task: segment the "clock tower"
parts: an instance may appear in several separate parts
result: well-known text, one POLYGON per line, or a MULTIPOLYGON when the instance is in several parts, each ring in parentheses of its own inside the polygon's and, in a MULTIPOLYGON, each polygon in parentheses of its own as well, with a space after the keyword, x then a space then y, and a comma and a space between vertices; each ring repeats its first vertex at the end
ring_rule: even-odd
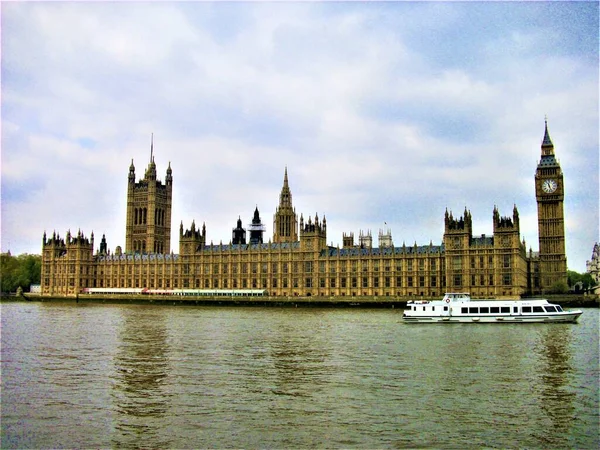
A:
POLYGON ((565 245, 564 206, 564 185, 563 174, 559 163, 554 154, 554 146, 550 138, 546 120, 544 137, 541 147, 541 159, 538 164, 535 176, 535 185, 538 214, 539 255, 540 282, 543 293, 554 289, 560 282, 567 286, 567 267, 565 245))

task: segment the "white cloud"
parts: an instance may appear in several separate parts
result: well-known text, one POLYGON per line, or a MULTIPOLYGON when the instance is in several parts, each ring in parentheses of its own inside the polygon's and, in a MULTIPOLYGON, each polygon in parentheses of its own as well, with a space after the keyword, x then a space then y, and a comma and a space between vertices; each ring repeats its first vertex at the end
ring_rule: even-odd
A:
POLYGON ((498 204, 502 215, 511 215, 515 202, 521 214, 522 233, 533 248, 537 248, 537 228, 533 180, 543 129, 543 116, 548 113, 551 133, 566 176, 568 227, 578 232, 567 236, 569 266, 582 271, 598 233, 598 51, 586 36, 597 31, 593 21, 582 22, 581 29, 546 19, 559 8, 588 18, 590 5, 517 4, 506 9, 502 4, 322 3, 265 4, 171 3, 13 3, 3 5, 2 249, 37 252, 43 229, 56 228, 62 235, 68 228, 107 234, 109 246, 124 245, 124 213, 127 169, 133 157, 139 178, 148 162, 150 133, 154 133, 159 177, 171 161, 174 179, 173 233, 172 246, 176 252, 179 223, 206 222, 210 240, 228 242, 239 214, 247 224, 257 204, 269 235, 286 165, 297 213, 328 217, 328 241, 341 242, 342 232, 372 229, 374 236, 386 221, 397 243, 440 243, 443 232, 443 213, 447 207, 460 215, 466 205, 472 212, 477 233, 491 233, 492 206, 498 204), (22 217, 35 210, 38 220, 24 224, 22 217))

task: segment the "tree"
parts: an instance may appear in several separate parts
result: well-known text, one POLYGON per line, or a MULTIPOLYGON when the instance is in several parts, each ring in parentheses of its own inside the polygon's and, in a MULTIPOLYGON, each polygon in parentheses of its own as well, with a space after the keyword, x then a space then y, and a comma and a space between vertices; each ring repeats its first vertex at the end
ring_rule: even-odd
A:
POLYGON ((16 292, 18 287, 22 288, 24 292, 28 292, 31 284, 39 284, 41 279, 41 256, 37 255, 23 254, 15 257, 8 253, 4 253, 0 255, 0 278, 1 292, 5 293, 16 292))
POLYGON ((576 286, 579 282, 584 292, 596 286, 597 284, 593 278, 590 273, 586 273, 582 274, 574 271, 568 270, 567 273, 568 284, 569 288, 577 287, 576 286))
POLYGON ((557 282, 553 283, 547 291, 547 293, 552 294, 563 294, 567 293, 569 288, 565 282, 561 281, 555 281, 557 282))

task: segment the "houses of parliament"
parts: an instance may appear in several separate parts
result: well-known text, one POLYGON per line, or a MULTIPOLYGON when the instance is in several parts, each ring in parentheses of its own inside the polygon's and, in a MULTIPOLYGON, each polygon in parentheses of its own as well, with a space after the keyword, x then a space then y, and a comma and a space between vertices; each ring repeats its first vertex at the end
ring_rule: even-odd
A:
POLYGON ((75 236, 68 231, 64 238, 55 233, 43 236, 41 286, 42 296, 75 296, 89 288, 111 288, 242 290, 259 289, 274 297, 332 297, 347 296, 393 297, 397 299, 441 297, 445 292, 470 292, 473 298, 516 298, 550 292, 567 279, 567 269, 565 245, 563 173, 556 157, 546 122, 535 178, 535 191, 538 215, 539 252, 528 251, 520 237, 519 213, 516 205, 508 216, 503 216, 495 206, 492 211, 493 235, 473 236, 471 213, 466 208, 459 217, 445 210, 442 245, 394 246, 390 230, 380 230, 376 247, 371 233, 343 233, 341 246, 327 246, 327 221, 325 217, 297 215, 294 205, 286 167, 273 222, 273 236, 267 240, 259 209, 255 209, 251 224, 244 228, 239 217, 229 244, 212 245, 207 237, 206 225, 198 226, 194 221, 185 230, 182 222, 179 228, 179 253, 171 252, 171 215, 173 176, 170 162, 163 182, 158 179, 152 145, 150 160, 143 177, 136 181, 135 167, 132 160, 128 173, 125 248, 118 247, 110 252, 104 235, 96 251, 94 233, 86 237, 80 230, 75 236))

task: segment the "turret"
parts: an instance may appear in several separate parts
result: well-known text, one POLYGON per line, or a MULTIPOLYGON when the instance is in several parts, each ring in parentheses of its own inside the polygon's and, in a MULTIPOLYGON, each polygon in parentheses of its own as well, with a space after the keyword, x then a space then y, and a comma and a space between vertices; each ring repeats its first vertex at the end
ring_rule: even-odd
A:
POLYGON ((129 168, 129 172, 128 179, 129 184, 134 184, 135 182, 135 169, 133 160, 132 158, 131 164, 129 168))
POLYGON ((232 244, 246 244, 246 231, 242 226, 242 221, 240 216, 239 215, 237 223, 237 227, 232 230, 232 244))
POLYGON ((172 170, 170 164, 170 160, 167 168, 165 181, 167 186, 171 186, 172 184, 172 170))
POLYGON ((261 222, 261 221, 257 205, 256 207, 252 221, 252 223, 247 227, 250 231, 250 244, 263 244, 263 234, 266 230, 265 226, 261 222))

